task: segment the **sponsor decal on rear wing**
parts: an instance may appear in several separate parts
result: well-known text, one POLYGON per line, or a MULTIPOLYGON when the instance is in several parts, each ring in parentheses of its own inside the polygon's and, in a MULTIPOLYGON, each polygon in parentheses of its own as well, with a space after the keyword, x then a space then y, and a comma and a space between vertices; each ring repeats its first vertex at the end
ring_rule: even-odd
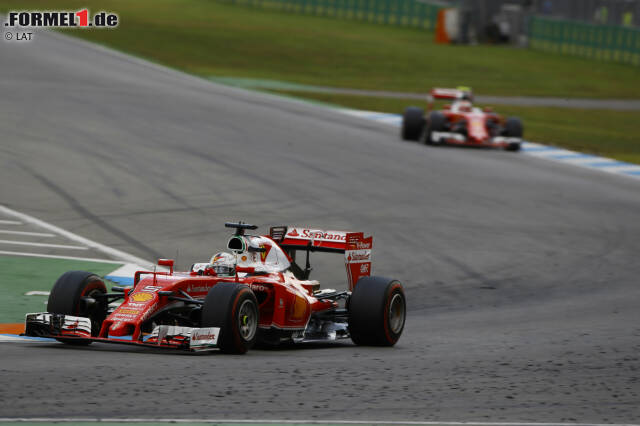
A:
POLYGON ((372 240, 372 235, 365 238, 363 233, 348 233, 346 241, 345 262, 347 273, 349 289, 353 290, 360 277, 370 276, 371 272, 371 262, 372 240))
MULTIPOLYGON (((278 244, 284 248, 298 249, 305 249, 309 247, 314 251, 325 251, 344 252, 346 249, 346 244, 347 232, 343 231, 330 231, 299 227, 287 227, 285 232, 282 236, 278 244)), ((274 232, 272 228, 272 236, 274 232)))

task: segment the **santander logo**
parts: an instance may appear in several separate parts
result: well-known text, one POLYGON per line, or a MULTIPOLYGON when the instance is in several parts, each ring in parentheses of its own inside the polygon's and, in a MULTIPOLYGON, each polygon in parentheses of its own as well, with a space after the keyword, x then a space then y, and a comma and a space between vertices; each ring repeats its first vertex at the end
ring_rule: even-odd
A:
POLYGON ((217 338, 216 337, 215 333, 205 332, 200 333, 195 331, 192 337, 192 340, 214 340, 217 338))
POLYGON ((327 241, 346 241, 346 233, 343 233, 317 230, 303 229, 299 232, 295 229, 287 234, 287 237, 292 237, 302 239, 324 240, 327 241))

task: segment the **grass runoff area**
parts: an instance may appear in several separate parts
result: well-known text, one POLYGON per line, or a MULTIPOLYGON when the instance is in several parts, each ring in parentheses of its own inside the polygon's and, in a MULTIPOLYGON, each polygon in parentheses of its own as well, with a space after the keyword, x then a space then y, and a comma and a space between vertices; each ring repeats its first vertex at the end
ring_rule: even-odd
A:
POLYGON ((118 268, 121 264, 116 262, 112 264, 86 261, 58 259, 23 257, 12 256, 0 256, 0 268, 3 272, 0 276, 0 293, 2 297, 0 301, 0 323, 19 323, 24 321, 26 312, 45 312, 48 294, 26 295, 31 291, 49 292, 58 278, 65 272, 72 270, 85 270, 103 276, 118 268))
MULTIPOLYGON (((98 11, 83 0, 0 0, 0 10, 79 10, 88 6, 91 14, 102 10, 119 14, 120 24, 117 29, 86 30, 71 29, 67 33, 204 77, 235 77, 268 79, 309 85, 424 93, 434 86, 446 87, 471 86, 477 94, 503 96, 549 96, 554 97, 640 99, 640 68, 628 65, 593 61, 577 57, 499 46, 450 46, 434 44, 433 33, 420 29, 380 25, 340 19, 302 15, 236 5, 214 0, 102 0, 98 11)), ((525 123, 528 139, 640 163, 640 112, 600 111, 558 108, 500 107, 497 112, 519 115, 525 123)), ((405 107, 417 102, 366 97, 296 93, 296 96, 357 108, 401 113, 405 107)))

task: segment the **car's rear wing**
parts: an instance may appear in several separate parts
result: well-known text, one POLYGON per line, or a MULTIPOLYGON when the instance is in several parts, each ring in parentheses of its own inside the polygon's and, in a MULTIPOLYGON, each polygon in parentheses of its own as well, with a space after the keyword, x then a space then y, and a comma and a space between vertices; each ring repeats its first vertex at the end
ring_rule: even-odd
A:
POLYGON ((324 252, 344 253, 349 289, 353 290, 359 278, 371 275, 371 262, 372 236, 364 237, 363 232, 329 231, 300 227, 279 226, 270 228, 270 237, 279 244, 282 249, 289 254, 301 250, 309 252, 319 251, 324 252))
POLYGON ((473 100, 473 94, 471 88, 467 87, 459 87, 457 88, 433 88, 430 92, 429 97, 430 103, 433 99, 456 100, 473 100))

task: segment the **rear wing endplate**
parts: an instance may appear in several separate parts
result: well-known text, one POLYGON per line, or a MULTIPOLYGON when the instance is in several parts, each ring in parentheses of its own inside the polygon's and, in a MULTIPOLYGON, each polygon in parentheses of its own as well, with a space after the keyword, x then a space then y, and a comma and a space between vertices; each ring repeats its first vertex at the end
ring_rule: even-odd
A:
POLYGON ((371 236, 365 238, 363 232, 329 231, 299 227, 278 226, 270 229, 270 237, 279 244, 284 251, 296 250, 343 253, 345 257, 345 263, 347 274, 349 289, 353 290, 359 278, 371 275, 371 260, 372 240, 371 236))

